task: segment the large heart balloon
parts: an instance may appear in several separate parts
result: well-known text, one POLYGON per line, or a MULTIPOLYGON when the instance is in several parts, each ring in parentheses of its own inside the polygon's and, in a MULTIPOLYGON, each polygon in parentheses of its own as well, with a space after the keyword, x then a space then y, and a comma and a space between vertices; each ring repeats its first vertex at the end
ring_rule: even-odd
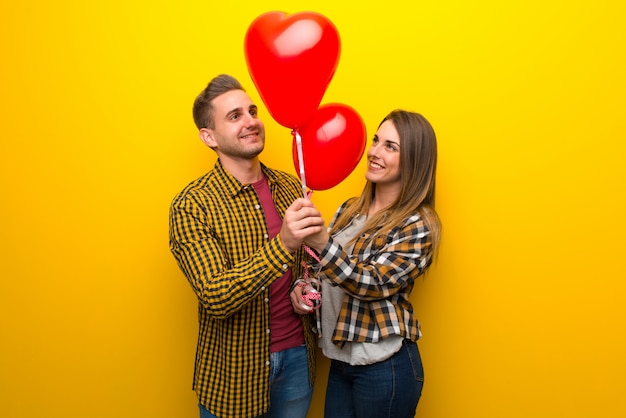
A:
MULTIPOLYGON (((366 143, 366 130, 365 125, 359 114, 352 107, 342 104, 332 103, 321 106, 308 124, 298 131, 301 137, 304 172, 306 184, 311 190, 326 190, 338 184, 352 172, 359 162, 363 154, 366 143)), ((292 154, 296 172, 300 175, 300 167, 295 137, 292 146, 292 154)))
POLYGON ((337 29, 327 18, 320 14, 312 12, 303 12, 287 16, 284 12, 270 12, 257 17, 250 25, 245 36, 245 56, 250 75, 261 97, 272 117, 283 126, 291 128, 300 128, 312 119, 333 76, 338 64, 340 52, 340 41, 337 29))

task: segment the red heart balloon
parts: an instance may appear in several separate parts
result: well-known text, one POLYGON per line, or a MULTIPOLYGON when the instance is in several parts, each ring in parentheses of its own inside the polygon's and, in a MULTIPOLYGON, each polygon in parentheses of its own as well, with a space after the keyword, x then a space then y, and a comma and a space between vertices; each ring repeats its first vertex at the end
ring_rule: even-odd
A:
POLYGON ((333 76, 339 62, 340 44, 339 35, 335 26, 323 15, 312 12, 304 12, 287 16, 282 12, 270 12, 257 17, 250 25, 245 36, 245 56, 249 72, 256 87, 271 116, 281 125, 290 128, 299 128, 312 119, 333 76))
MULTIPOLYGON (((359 114, 349 106, 335 103, 321 106, 308 124, 298 131, 301 137, 305 179, 307 187, 313 190, 326 190, 338 184, 352 172, 359 162, 364 152, 366 143, 366 130, 365 125, 359 114)), ((292 154, 296 171, 300 177, 300 168, 295 137, 292 146, 292 154)))

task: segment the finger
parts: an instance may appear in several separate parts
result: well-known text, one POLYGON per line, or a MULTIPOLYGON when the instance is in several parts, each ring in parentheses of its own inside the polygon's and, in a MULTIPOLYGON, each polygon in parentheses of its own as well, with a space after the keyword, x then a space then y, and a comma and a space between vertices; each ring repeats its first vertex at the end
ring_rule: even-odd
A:
POLYGON ((308 314, 312 312, 313 312, 314 308, 310 306, 306 305, 305 305, 301 300, 295 309, 296 312, 300 314, 308 314))
POLYGON ((313 205, 309 200, 302 198, 297 198, 290 206, 287 210, 293 210, 297 211, 304 207, 312 207, 313 205))
POLYGON ((296 292, 295 290, 290 293, 290 297, 291 301, 294 306, 295 307, 298 303, 299 297, 296 292))

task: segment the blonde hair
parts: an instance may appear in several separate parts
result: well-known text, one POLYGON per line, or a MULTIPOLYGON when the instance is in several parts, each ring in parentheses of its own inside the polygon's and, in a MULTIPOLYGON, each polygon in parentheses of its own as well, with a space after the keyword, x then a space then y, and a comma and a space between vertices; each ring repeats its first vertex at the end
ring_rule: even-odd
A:
MULTIPOLYGON (((430 124, 421 114, 397 109, 387 115, 381 122, 379 126, 386 121, 391 121, 399 134, 400 142, 400 166, 402 185, 400 193, 396 200, 386 208, 369 217, 360 232, 375 235, 380 235, 389 233, 391 229, 404 221, 408 216, 419 213, 424 220, 431 234, 434 255, 439 245, 441 230, 441 222, 435 210, 435 185, 437 158, 437 145, 435 132, 430 124)), ((342 229, 349 224, 353 217, 359 214, 367 214, 372 203, 376 192, 376 184, 368 180, 361 195, 348 201, 346 208, 337 219, 331 230, 331 234, 342 229)))

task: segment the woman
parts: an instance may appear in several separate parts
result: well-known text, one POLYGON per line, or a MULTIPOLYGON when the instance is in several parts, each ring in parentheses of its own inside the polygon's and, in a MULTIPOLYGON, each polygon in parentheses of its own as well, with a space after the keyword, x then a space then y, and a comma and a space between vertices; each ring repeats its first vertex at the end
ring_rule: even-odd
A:
MULTIPOLYGON (((346 201, 337 211, 329 227, 330 233, 323 229, 305 242, 319 257, 319 276, 322 280, 321 325, 320 345, 324 354, 332 360, 325 401, 325 417, 392 418, 414 417, 423 386, 423 369, 416 341, 421 335, 419 323, 413 315, 413 309, 409 299, 415 280, 431 266, 440 236, 440 222, 434 207, 437 152, 436 137, 431 125, 421 114, 395 109, 380 124, 367 153, 368 163, 365 188, 360 196, 346 201)), ((291 296, 298 313, 307 313, 306 307, 296 307, 296 301, 301 301, 303 287, 296 286, 291 296)))

